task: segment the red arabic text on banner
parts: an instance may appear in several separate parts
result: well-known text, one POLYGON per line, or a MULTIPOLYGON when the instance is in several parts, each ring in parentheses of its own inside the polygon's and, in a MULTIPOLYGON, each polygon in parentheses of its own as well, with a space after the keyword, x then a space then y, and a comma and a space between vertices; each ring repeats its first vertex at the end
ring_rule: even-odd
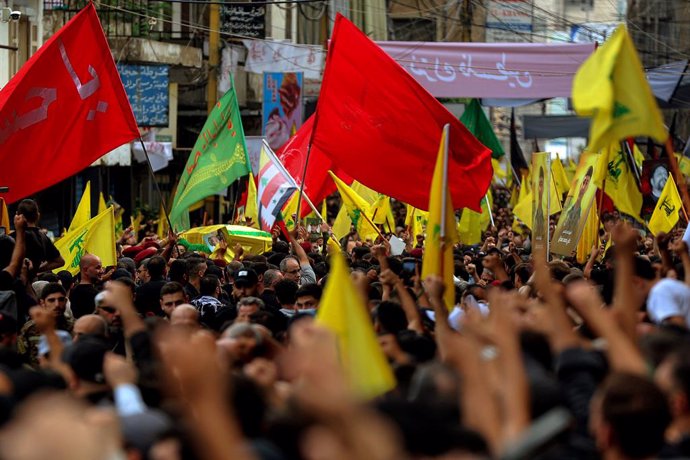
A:
POLYGON ((486 193, 492 178, 491 151, 480 143, 459 121, 406 71, 348 20, 339 15, 336 20, 326 64, 318 106, 318 120, 315 130, 312 151, 317 148, 326 154, 337 166, 356 180, 372 189, 421 209, 428 210, 430 189, 438 144, 444 124, 450 124, 448 178, 453 202, 456 208, 466 207, 479 212, 481 200, 486 193))
POLYGON ((111 150, 140 136, 137 125, 93 4, 89 4, 43 45, 0 92, 0 184, 10 187, 5 197, 8 202, 13 202, 46 188, 80 171, 111 150))

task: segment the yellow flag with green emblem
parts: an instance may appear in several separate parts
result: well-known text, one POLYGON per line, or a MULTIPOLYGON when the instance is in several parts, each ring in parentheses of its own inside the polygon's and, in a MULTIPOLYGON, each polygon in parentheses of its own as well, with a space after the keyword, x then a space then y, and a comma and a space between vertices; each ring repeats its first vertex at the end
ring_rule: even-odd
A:
POLYGON ((70 232, 83 225, 91 218, 91 208, 90 185, 90 181, 87 181, 85 188, 71 223, 67 231, 70 232))
POLYGON ((682 208, 682 202, 674 180, 670 173, 668 179, 656 204, 648 225, 649 229, 655 236, 662 232, 667 233, 675 226, 679 219, 679 212, 682 208))
POLYGON ((114 213, 112 206, 88 221, 83 225, 67 233, 54 244, 65 261, 64 266, 54 270, 55 274, 64 269, 75 275, 79 272, 79 263, 83 255, 87 253, 100 257, 103 267, 115 266, 117 262, 115 246, 114 213))
POLYGON ((627 214, 636 219, 639 223, 645 223, 640 216, 643 200, 642 194, 637 185, 636 180, 630 168, 625 153, 618 142, 600 152, 600 159, 595 168, 595 174, 593 178, 594 183, 608 195, 620 212, 627 214))
POLYGON ((363 298, 351 280, 347 266, 340 251, 336 247, 331 258, 331 269, 316 318, 316 323, 328 329, 337 336, 337 349, 344 372, 351 389, 360 398, 367 400, 377 397, 393 389, 396 384, 395 377, 385 356, 378 343, 371 319, 363 298))
POLYGON ((629 137, 648 136, 663 144, 668 136, 662 117, 643 71, 642 66, 632 41, 624 25, 620 25, 606 42, 600 47, 580 66, 573 80, 572 98, 575 110, 581 116, 592 117, 588 150, 595 152, 629 137))
POLYGON ((429 211, 427 229, 427 236, 425 240, 422 269, 422 280, 430 275, 436 275, 442 277, 445 285, 444 302, 449 311, 455 304, 453 245, 458 241, 454 210, 450 194, 447 184, 448 140, 449 125, 445 125, 442 136, 432 180, 429 198, 429 211))
POLYGON ((361 239, 375 241, 379 234, 378 230, 368 218, 371 212, 369 203, 339 178, 331 171, 328 172, 334 181, 341 196, 343 208, 344 206, 350 219, 361 239))

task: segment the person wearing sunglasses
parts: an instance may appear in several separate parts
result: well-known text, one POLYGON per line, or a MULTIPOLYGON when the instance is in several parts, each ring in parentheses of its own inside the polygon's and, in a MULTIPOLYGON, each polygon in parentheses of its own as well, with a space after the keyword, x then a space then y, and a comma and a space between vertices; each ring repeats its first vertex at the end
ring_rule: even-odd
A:
POLYGON ((108 326, 108 341, 111 347, 111 351, 124 356, 126 354, 125 345, 125 340, 122 327, 122 322, 120 312, 113 306, 107 304, 105 292, 99 292, 95 299, 95 309, 94 313, 104 319, 108 326))

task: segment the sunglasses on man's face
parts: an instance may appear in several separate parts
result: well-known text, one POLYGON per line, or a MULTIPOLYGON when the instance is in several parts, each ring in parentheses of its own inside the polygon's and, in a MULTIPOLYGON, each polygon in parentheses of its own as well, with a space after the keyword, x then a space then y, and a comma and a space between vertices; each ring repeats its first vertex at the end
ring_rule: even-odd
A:
POLYGON ((112 314, 116 313, 117 310, 115 308, 106 306, 101 306, 103 307, 99 307, 99 308, 107 313, 112 314))

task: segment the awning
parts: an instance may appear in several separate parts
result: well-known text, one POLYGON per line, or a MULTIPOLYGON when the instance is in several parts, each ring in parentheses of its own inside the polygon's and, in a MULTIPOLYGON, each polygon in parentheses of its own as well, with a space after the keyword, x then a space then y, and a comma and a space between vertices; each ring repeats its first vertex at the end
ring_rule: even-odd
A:
POLYGON ((537 115, 525 115, 522 117, 523 123, 523 131, 525 139, 549 139, 565 137, 576 137, 587 138, 589 135, 590 119, 567 115, 535 116, 537 115))

